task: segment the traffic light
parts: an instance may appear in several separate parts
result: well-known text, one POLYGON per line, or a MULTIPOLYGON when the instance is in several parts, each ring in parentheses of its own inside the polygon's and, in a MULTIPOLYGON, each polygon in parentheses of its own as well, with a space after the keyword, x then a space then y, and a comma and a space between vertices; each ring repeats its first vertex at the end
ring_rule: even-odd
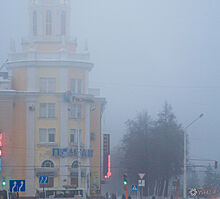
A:
POLYGON ((7 184, 5 179, 3 179, 2 184, 2 186, 6 186, 6 184, 7 184))
POLYGON ((214 167, 216 170, 218 166, 218 162, 216 160, 215 163, 214 167))
POLYGON ((123 177, 123 184, 126 185, 128 184, 127 179, 127 174, 124 174, 123 177))

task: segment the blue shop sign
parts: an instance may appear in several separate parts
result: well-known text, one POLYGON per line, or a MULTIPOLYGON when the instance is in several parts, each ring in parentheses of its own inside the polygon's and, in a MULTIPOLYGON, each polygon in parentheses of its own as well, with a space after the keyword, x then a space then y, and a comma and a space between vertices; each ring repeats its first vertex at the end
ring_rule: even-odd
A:
POLYGON ((66 91, 68 92, 65 92, 64 96, 64 100, 69 103, 80 102, 91 103, 95 102, 90 98, 86 97, 80 97, 73 95, 75 94, 70 91, 66 91))
POLYGON ((80 154, 80 157, 83 158, 92 158, 93 156, 93 150, 91 149, 80 149, 80 153, 78 153, 78 149, 76 148, 53 148, 52 151, 52 156, 57 157, 78 157, 78 154, 80 154))

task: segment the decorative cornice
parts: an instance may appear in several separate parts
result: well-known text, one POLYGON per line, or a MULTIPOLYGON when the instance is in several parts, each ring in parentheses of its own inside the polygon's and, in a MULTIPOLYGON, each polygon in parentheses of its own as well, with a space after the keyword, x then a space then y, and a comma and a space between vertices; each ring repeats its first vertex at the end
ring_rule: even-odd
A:
POLYGON ((6 63, 8 69, 21 68, 26 68, 30 67, 39 68, 47 68, 45 67, 52 68, 61 68, 59 67, 66 68, 77 68, 86 70, 91 71, 94 66, 94 64, 90 62, 82 61, 74 61, 56 60, 34 60, 32 61, 10 61, 6 63))

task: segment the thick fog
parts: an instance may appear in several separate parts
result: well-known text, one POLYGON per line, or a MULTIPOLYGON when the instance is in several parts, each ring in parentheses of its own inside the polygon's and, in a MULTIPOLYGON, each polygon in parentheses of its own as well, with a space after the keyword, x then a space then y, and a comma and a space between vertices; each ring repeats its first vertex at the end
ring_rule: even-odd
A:
MULTIPOLYGON (((215 0, 111 0, 72 0, 72 37, 78 37, 79 49, 83 47, 86 40, 95 66, 90 75, 90 87, 101 88, 101 96, 106 97, 107 104, 103 120, 103 130, 111 134, 112 147, 117 145, 125 132, 125 120, 134 118, 140 112, 147 110, 154 118, 162 108, 165 101, 171 104, 179 122, 186 126, 203 112, 203 117, 188 129, 190 148, 190 157, 195 158, 220 159, 219 147, 220 139, 220 50, 220 0, 215 0)), ((28 35, 28 0, 1 0, 0 13, 0 64, 6 60, 11 38, 15 39, 18 47, 22 37, 28 35)))

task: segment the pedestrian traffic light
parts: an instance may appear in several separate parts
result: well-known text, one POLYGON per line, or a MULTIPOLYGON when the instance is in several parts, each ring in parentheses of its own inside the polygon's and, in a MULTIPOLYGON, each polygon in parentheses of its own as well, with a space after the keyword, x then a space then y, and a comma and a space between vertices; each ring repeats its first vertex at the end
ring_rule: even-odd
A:
POLYGON ((127 174, 124 174, 123 177, 123 184, 126 185, 128 184, 127 179, 127 174))
POLYGON ((218 165, 217 167, 218 163, 216 160, 215 163, 214 168, 217 169, 218 165))

